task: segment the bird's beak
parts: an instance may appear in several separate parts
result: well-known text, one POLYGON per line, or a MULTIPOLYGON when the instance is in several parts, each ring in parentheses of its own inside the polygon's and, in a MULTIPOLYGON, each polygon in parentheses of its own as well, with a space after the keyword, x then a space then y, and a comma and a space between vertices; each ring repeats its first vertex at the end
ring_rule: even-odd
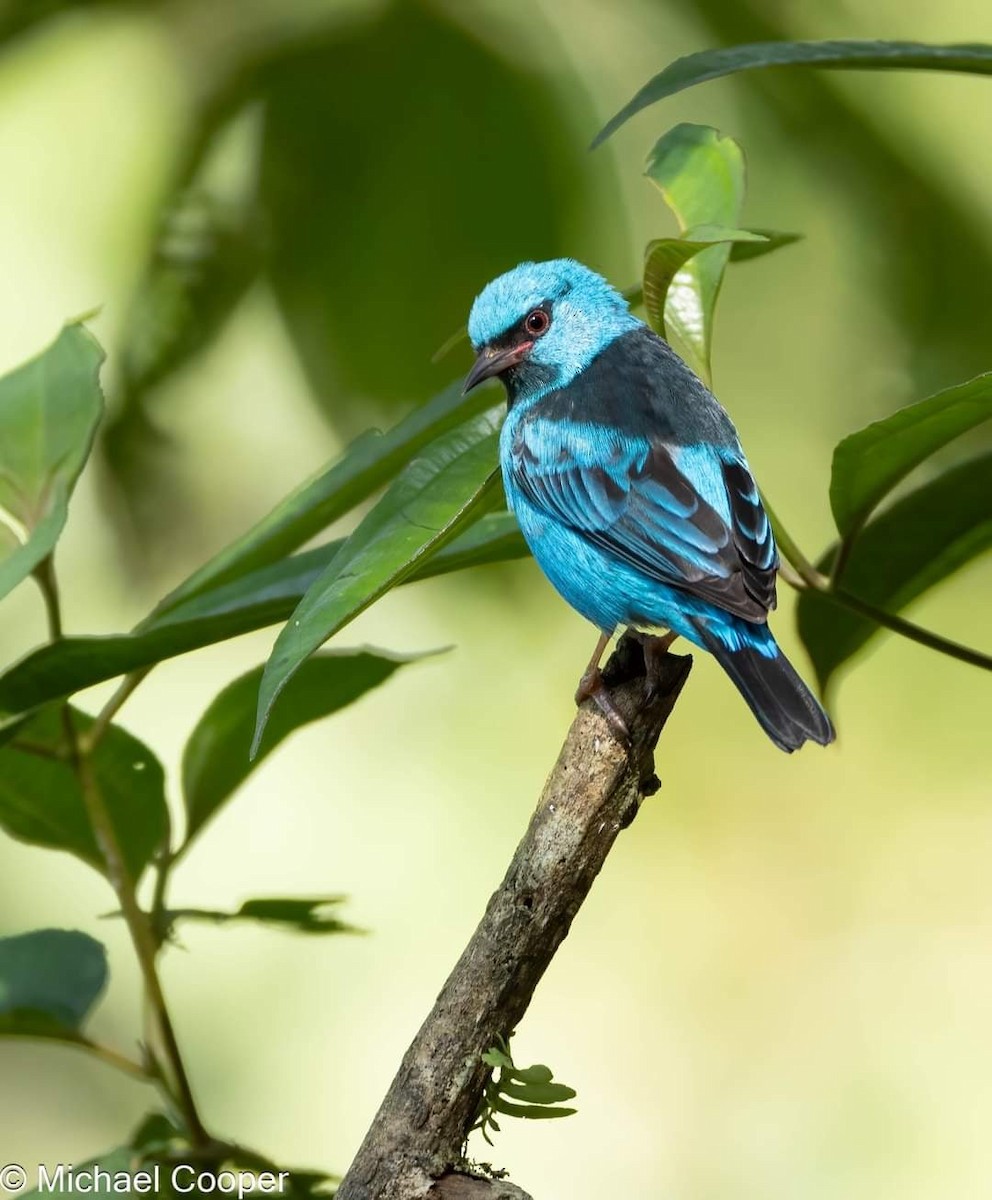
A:
POLYGON ((494 377, 520 362, 531 348, 534 342, 527 341, 507 348, 483 347, 465 381, 463 389, 464 395, 486 379, 494 377))

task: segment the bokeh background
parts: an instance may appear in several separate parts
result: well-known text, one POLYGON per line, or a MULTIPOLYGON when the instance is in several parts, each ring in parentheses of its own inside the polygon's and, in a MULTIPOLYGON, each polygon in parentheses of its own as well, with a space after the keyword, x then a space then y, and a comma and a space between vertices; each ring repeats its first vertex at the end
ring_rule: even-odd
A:
MULTIPOLYGON (((446 0, 163 0, 159 3, 8 0, 0 10, 0 366, 6 370, 47 343, 65 318, 101 306, 92 326, 111 351, 105 377, 114 412, 99 457, 82 480, 59 559, 71 632, 118 632, 369 423, 389 421, 468 368, 466 348, 430 363, 487 278, 525 257, 574 253, 625 286, 636 281, 644 241, 672 230, 669 214, 640 172, 653 140, 678 120, 710 123, 742 140, 750 167, 746 223, 804 232, 804 242, 729 273, 716 328, 715 379, 767 494, 810 556, 829 541, 829 453, 840 436, 914 398, 992 366, 988 332, 992 297, 992 82, 951 76, 766 73, 693 90, 639 116, 602 150, 585 152, 596 128, 672 57, 703 47, 771 37, 872 37, 992 42, 992 12, 982 0, 446 0)), ((579 1115, 545 1125, 506 1121, 495 1150, 475 1147, 539 1197, 954 1198, 985 1195, 992 1175, 992 881, 991 691, 988 675, 887 636, 840 683, 837 747, 785 757, 771 747, 716 666, 701 660, 665 736, 659 766, 664 785, 618 845, 515 1039, 519 1061, 545 1060, 578 1091, 579 1115)), ((349 893, 349 915, 369 936, 310 940, 248 929, 187 929, 164 977, 204 1114, 215 1130, 288 1164, 344 1171, 414 1031, 510 859, 571 716, 571 692, 594 637, 527 562, 405 589, 369 611, 344 637, 401 651, 453 644, 449 655, 409 669, 344 715, 300 733, 260 769, 175 876, 175 902, 223 908, 250 895, 349 893)), ((154 1103, 152 1092, 67 1049, 10 1043, 0 1046, 0 1162, 77 1162, 116 1145, 154 1103)), ((102 1039, 130 1048, 140 1029, 137 975, 106 884, 80 862, 0 839, 0 934, 49 925, 83 928, 109 943, 114 982, 95 1019, 102 1039)), ((175 770, 185 735, 221 685, 267 656, 272 630, 162 665, 127 706, 123 720, 175 770)), ((915 606, 912 619, 987 650, 992 565, 986 557, 915 606)), ((0 653, 9 662, 45 637, 39 597, 26 583, 0 612, 0 653)), ((800 663, 787 588, 775 628, 800 663)))

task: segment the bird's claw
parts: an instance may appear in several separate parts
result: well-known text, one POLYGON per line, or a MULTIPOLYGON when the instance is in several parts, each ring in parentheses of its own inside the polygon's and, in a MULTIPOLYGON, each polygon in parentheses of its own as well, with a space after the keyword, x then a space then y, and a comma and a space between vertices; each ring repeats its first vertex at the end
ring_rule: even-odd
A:
POLYGON ((645 705, 655 701, 660 691, 663 661, 677 634, 671 632, 659 637, 646 635, 641 639, 645 663, 645 680, 643 696, 645 705))
POLYGON ((585 672, 581 678, 575 696, 576 705, 580 705, 587 699, 592 698, 595 702, 615 735, 628 749, 632 740, 628 726, 613 701, 609 691, 603 681, 601 673, 597 668, 585 672))
POLYGON ((617 738, 629 749, 632 742, 631 734, 623 717, 614 704, 607 689, 603 687, 592 695, 597 704, 617 738))

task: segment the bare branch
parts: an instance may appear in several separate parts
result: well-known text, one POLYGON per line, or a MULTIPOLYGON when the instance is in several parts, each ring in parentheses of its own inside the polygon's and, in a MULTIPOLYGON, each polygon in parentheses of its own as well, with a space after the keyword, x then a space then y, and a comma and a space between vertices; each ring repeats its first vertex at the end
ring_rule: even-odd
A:
POLYGON ((428 1194, 428 1200, 533 1200, 530 1195, 508 1181, 482 1178, 455 1173, 444 1176, 433 1185, 428 1194))
POLYGON ((464 1140, 478 1108, 488 1070, 480 1057, 500 1036, 508 1037, 524 1015, 538 983, 560 945, 621 830, 633 821, 643 797, 658 789, 652 752, 688 674, 692 659, 668 654, 654 700, 642 707, 644 662, 639 643, 627 636, 622 641, 603 674, 633 736, 629 752, 615 740, 602 716, 590 701, 578 712, 526 833, 480 923, 406 1055, 355 1160, 337 1194, 338 1200, 405 1200, 462 1196, 489 1200, 526 1195, 500 1181, 476 1180, 458 1172, 464 1140))

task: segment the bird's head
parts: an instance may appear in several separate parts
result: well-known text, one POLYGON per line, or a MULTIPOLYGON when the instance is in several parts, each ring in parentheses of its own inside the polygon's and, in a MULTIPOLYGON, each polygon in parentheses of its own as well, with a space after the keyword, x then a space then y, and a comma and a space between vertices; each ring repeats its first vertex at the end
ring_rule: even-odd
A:
POLYGON ((465 392, 489 377, 501 377, 512 402, 516 397, 543 393, 551 388, 567 386, 604 349, 620 335, 640 325, 621 294, 599 275, 572 259, 559 259, 539 263, 525 262, 490 282, 474 301, 467 329, 478 358, 465 382, 465 392))

